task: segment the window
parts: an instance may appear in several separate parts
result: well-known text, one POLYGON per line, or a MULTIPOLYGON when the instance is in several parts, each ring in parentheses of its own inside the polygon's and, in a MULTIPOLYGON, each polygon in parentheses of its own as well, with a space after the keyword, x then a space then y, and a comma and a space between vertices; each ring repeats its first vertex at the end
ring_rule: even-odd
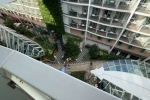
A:
POLYGON ((83 31, 80 32, 82 36, 83 35, 86 33, 83 31))
POLYGON ((89 34, 89 38, 90 36, 92 39, 93 35, 94 34, 89 34))
POLYGON ((117 44, 118 46, 122 46, 122 42, 118 41, 117 44))
POLYGON ((142 49, 141 48, 140 53, 145 53, 149 50, 143 49, 142 49))
POLYGON ((98 40, 102 40, 102 37, 98 36, 97 37, 98 40))
POLYGON ((113 41, 111 39, 107 39, 107 42, 110 43, 113 41))
POLYGON ((129 49, 133 50, 135 48, 133 46, 129 45, 128 48, 129 49))

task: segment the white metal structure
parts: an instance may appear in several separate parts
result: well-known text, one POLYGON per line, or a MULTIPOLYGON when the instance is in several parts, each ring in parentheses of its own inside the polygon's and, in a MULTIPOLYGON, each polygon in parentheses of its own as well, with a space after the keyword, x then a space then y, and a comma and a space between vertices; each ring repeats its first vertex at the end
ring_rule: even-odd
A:
POLYGON ((111 61, 104 63, 96 68, 96 69, 91 71, 91 73, 98 77, 101 81, 102 80, 100 83, 108 84, 104 86, 103 89, 105 91, 118 97, 122 98, 123 100, 125 100, 127 99, 123 99, 127 97, 128 99, 126 100, 145 100, 149 100, 150 96, 150 64, 143 62, 141 62, 133 60, 113 60, 115 61, 111 61), (135 97, 140 99, 132 99, 132 97, 135 97), (128 96, 123 96, 126 94, 128 94, 128 96), (116 89, 117 86, 120 89, 116 89))
POLYGON ((90 85, 62 72, 34 59, 33 59, 28 56, 21 53, 2 46, 0 46, 0 67, 1 73, 2 73, 12 80, 14 82, 26 92, 36 100, 83 100, 119 100, 119 99, 90 85))
POLYGON ((44 51, 42 47, 40 45, 24 36, 16 33, 17 32, 5 26, 1 25, 0 26, 0 41, 3 43, 5 43, 7 47, 18 51, 25 54, 29 56, 33 56, 36 57, 44 55, 44 51))

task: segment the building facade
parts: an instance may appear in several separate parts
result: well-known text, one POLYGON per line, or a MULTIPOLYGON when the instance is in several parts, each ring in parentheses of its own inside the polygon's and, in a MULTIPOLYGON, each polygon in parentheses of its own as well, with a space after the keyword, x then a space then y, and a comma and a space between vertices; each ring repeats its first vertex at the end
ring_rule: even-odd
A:
POLYGON ((127 58, 135 59, 136 60, 149 61, 150 51, 150 0, 61 0, 62 4, 63 18, 65 26, 65 32, 70 33, 81 37, 85 39, 85 44, 98 44, 100 48, 106 49, 110 52, 124 57, 127 58))
MULTIPOLYGON (((145 61, 150 62, 150 33, 150 0, 63 0, 61 1, 62 5, 63 17, 65 32, 68 33, 84 38, 84 43, 87 44, 98 44, 99 47, 107 50, 112 53, 128 58, 136 60, 145 61)), ((17 0, 15 1, 0 7, 2 8, 0 10, 1 16, 6 16, 10 17, 17 22, 24 23, 28 23, 35 27, 39 27, 46 28, 46 24, 43 21, 43 19, 41 15, 37 0, 17 0)))
POLYGON ((23 23, 27 23, 33 26, 33 27, 37 27, 35 26, 45 28, 46 26, 46 25, 43 21, 43 19, 38 5, 38 1, 36 0, 16 0, 12 2, 4 5, 0 7, 0 12, 2 17, 7 17, 11 18, 16 22, 23 23))

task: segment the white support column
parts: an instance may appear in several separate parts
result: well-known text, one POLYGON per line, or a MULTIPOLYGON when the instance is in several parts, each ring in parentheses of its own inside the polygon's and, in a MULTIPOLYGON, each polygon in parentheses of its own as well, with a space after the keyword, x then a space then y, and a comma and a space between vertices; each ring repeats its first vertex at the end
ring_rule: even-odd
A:
POLYGON ((113 49, 117 43, 124 31, 132 17, 135 12, 135 11, 137 7, 140 2, 140 0, 137 0, 136 5, 135 3, 134 9, 133 7, 130 15, 128 19, 123 28, 116 41, 109 52, 110 53, 113 49))
POLYGON ((119 50, 116 55, 119 55, 121 52, 119 50))
POLYGON ((126 57, 127 58, 129 58, 131 55, 128 54, 126 57))
POLYGON ((87 33, 88 25, 88 21, 89 17, 90 9, 91 0, 89 0, 88 10, 87 14, 86 23, 86 29, 85 34, 84 45, 85 47, 87 33))

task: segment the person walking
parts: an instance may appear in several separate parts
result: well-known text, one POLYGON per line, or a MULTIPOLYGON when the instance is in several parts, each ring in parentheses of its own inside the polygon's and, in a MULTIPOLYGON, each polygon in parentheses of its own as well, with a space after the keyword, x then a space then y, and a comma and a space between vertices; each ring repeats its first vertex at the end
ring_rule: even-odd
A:
POLYGON ((93 62, 91 60, 90 65, 92 68, 93 66, 93 62))

